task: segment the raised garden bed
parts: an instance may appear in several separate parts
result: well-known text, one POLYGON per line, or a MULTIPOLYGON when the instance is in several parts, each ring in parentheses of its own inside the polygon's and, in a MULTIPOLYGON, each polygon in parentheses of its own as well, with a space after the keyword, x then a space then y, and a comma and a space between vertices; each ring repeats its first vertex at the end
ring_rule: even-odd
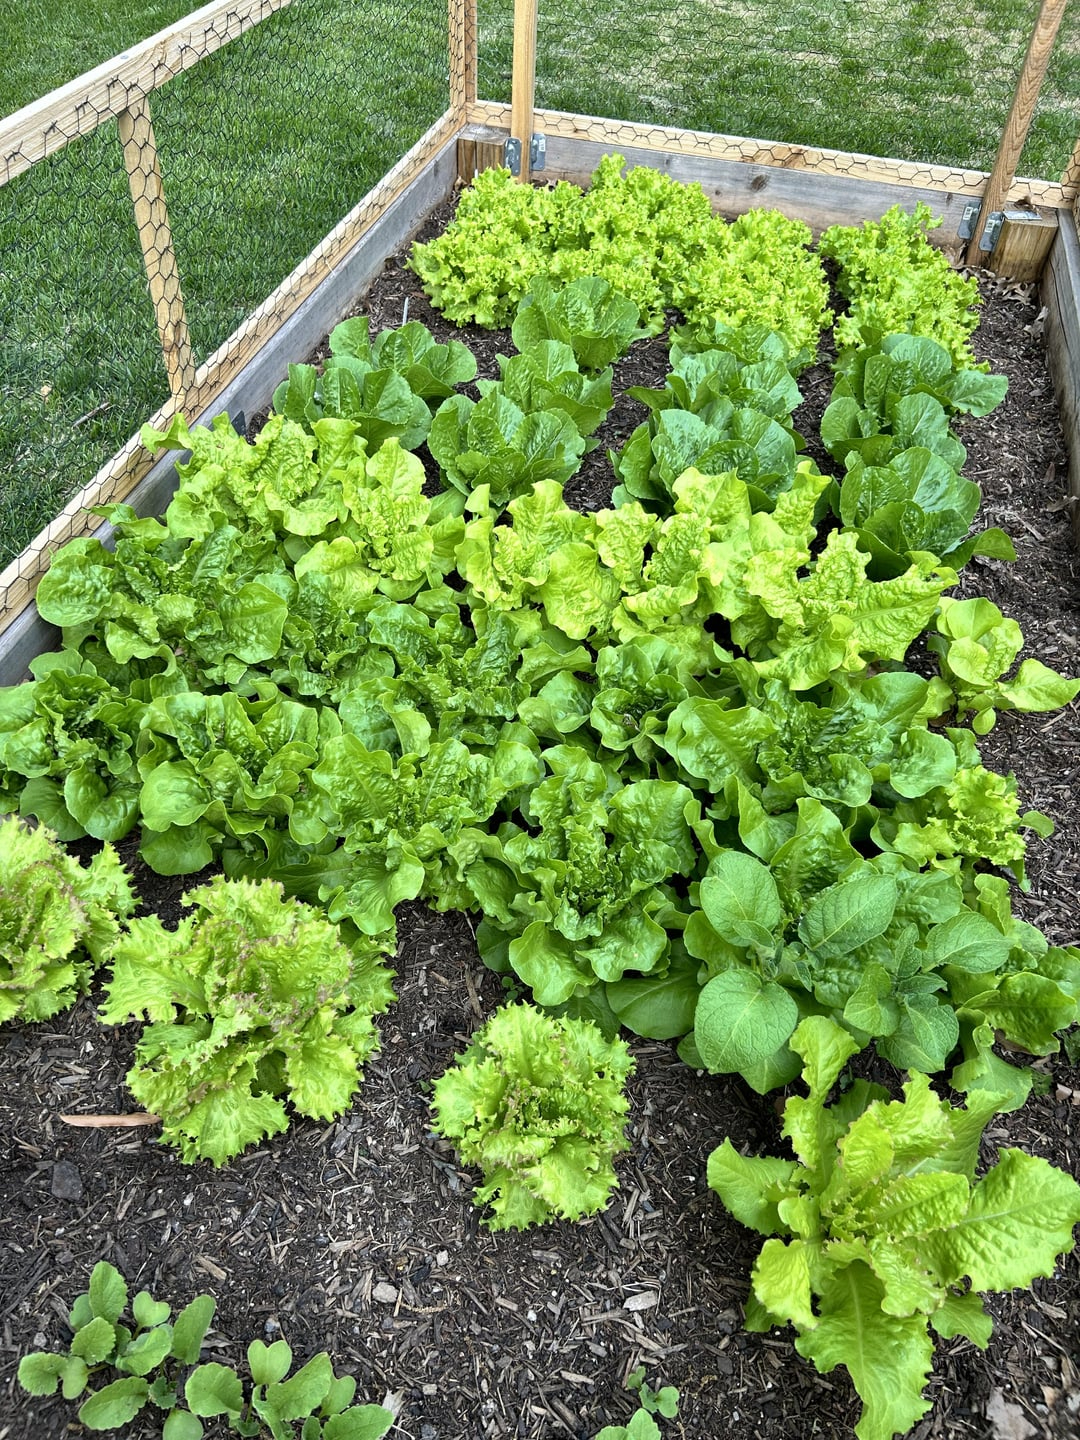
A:
MULTIPOLYGON (((11 1296, 3 1382, 13 1416, 3 1440, 64 1433, 70 1410, 59 1402, 30 1402, 11 1387, 16 1357, 25 1349, 56 1340, 78 1277, 103 1255, 133 1279, 178 1304, 204 1289, 217 1295, 220 1354, 229 1357, 254 1334, 286 1334, 297 1354, 327 1348, 369 1399, 403 1390, 401 1433, 427 1440, 479 1440, 499 1436, 587 1436, 631 1409, 620 1380, 641 1360, 651 1380, 680 1386, 680 1418, 665 1433, 787 1439, 849 1433, 858 1405, 842 1374, 823 1379, 793 1354, 789 1334, 744 1335, 740 1309, 756 1244, 704 1186, 704 1157, 726 1135, 753 1154, 777 1149, 777 1112, 739 1080, 695 1075, 662 1042, 637 1043, 628 1154, 618 1163, 621 1185, 609 1210, 587 1222, 495 1237, 480 1228, 468 1199, 469 1175, 430 1133, 425 1088, 502 996, 498 979, 479 963, 468 919, 411 907, 400 920, 399 1003, 382 1022, 384 1040, 353 1109, 330 1127, 304 1123, 220 1172, 187 1168, 139 1132, 67 1130, 57 1113, 130 1109, 122 1078, 131 1059, 128 1035, 98 1027, 90 999, 53 1023, 4 1031, 3 1069, 9 1155, 2 1195, 5 1292, 11 1296)), ((1008 401, 995 416, 964 428, 969 476, 983 484, 985 521, 1010 531, 1020 556, 1015 566, 974 561, 964 574, 965 593, 983 593, 1020 621, 1032 652, 1067 675, 1080 672, 1080 582, 1063 490, 1066 460, 1031 290, 988 280, 976 354, 1011 379, 1008 401)), ((1032 1291, 992 1300, 998 1331, 985 1356, 962 1340, 940 1346, 930 1393, 935 1407, 914 1432, 918 1437, 1005 1434, 1015 1405, 1037 1433, 1063 1437, 1076 1428, 1080 1394, 1069 1338, 1078 1328, 1076 1255, 1032 1291)), ((1028 850, 1032 889, 1015 907, 1058 944, 1075 938, 1078 822, 1070 791, 1078 749, 1069 713, 1003 718, 981 745, 988 765, 1017 773, 1023 801, 1051 815, 1058 832, 1028 850)), ((1022 1110, 999 1118, 988 1137, 1075 1168, 1080 1073, 1054 1056, 1037 1064, 1048 1086, 1022 1110)), ((375 329, 421 318, 440 340, 458 334, 430 310, 413 276, 393 262, 365 302, 375 329)), ((645 411, 623 398, 567 497, 583 509, 608 503, 605 446, 621 443, 645 411)), ((667 366, 664 342, 639 343, 616 369, 616 390, 660 383, 667 366)), ((135 863, 147 908, 175 916, 178 895, 195 880, 167 881, 135 863)), ((829 376, 821 366, 801 377, 806 403, 795 419, 810 433, 828 398, 829 376)), ((489 378, 507 337, 465 333, 489 378)))

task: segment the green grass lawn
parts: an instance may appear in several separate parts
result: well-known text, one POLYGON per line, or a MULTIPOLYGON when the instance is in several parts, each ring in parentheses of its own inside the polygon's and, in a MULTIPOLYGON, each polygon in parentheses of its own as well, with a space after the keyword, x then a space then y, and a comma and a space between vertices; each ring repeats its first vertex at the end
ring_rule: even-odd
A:
MULTIPOLYGON (((810 0, 608 0, 595 27, 583 27, 580 7, 569 0, 542 0, 538 30, 537 103, 542 107, 977 169, 990 170, 1035 19, 1039 0, 991 0, 965 10, 939 0, 847 0, 823 5, 810 0)), ((1080 6, 1071 6, 1066 14, 1020 173, 1039 178, 1060 178, 1080 130, 1080 6)), ((505 0, 480 0, 480 88, 485 98, 508 99, 512 29, 505 0)))
MULTIPOLYGON (((440 0, 298 0, 153 94, 150 101, 196 360, 204 360, 316 245, 445 109, 448 104, 446 14, 440 0)), ((0 566, 9 561, 168 396, 115 126, 111 121, 0 188, 0 512, 0 566)), ((134 26, 128 15, 109 41, 108 20, 129 8, 99 0, 90 8, 96 25, 84 52, 72 37, 74 10, 38 1, 29 15, 15 14, 13 55, 34 57, 33 29, 46 27, 49 11, 59 16, 55 55, 3 73, 4 92, 17 103, 30 99, 39 79, 61 82, 110 55, 185 11, 183 3, 144 5, 134 26)))
MULTIPOLYGON (((1037 7, 1034 0, 988 0, 976 10, 959 11, 940 0, 850 0, 826 6, 795 0, 618 0, 584 11, 574 0, 541 0, 537 100, 545 107, 989 169, 1037 7)), ((194 347, 204 359, 321 239, 446 107, 446 19, 442 0, 294 0, 294 4, 154 94, 151 102, 194 347)), ((0 566, 7 562, 165 398, 167 391, 113 123, 0 188, 0 566)), ((0 69, 0 113, 10 112, 144 38, 191 8, 187 0, 145 0, 135 7, 112 0, 28 0, 5 17, 5 63, 0 69)), ((1068 161, 1080 122, 1080 6, 1070 8, 1022 170, 1053 179, 1068 161)), ((509 99, 512 19, 511 0, 480 0, 480 91, 484 98, 509 99)))

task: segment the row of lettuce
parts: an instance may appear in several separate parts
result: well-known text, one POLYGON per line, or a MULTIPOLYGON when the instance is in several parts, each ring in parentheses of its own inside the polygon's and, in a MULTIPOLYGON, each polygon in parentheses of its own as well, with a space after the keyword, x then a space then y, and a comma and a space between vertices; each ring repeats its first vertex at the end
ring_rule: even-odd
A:
MULTIPOLYGON (((41 615, 63 627, 63 649, 34 661, 32 682, 0 692, 0 807, 35 817, 62 839, 118 840, 139 826, 142 858, 164 875, 223 868, 175 933, 140 918, 112 851, 51 881, 37 859, 20 866, 27 890, 5 916, 0 1018, 54 1014, 108 958, 104 1019, 146 1022, 129 1084, 187 1158, 221 1161, 286 1124, 285 1096, 300 1113, 327 1119, 346 1108, 388 1000, 395 908, 406 899, 474 913, 483 960, 534 999, 496 1018, 436 1094, 436 1124, 484 1174, 496 1226, 594 1212, 609 1193, 625 1113, 622 1029, 679 1043, 688 1063, 768 1091, 803 1074, 812 1098, 789 1102, 785 1127, 799 1163, 715 1153, 708 1178, 739 1218, 770 1236, 753 1275, 759 1323, 792 1320, 820 1370, 846 1363, 864 1400, 861 1440, 891 1435, 921 1415, 933 1328, 986 1343, 989 1323, 973 1290, 1026 1284, 1070 1244, 1080 1187, 1041 1162, 1013 1155, 976 1183, 977 1141, 991 1114, 1023 1103, 1031 1077, 992 1049, 997 1036, 1029 1054, 1049 1054, 1080 1008, 1080 949, 1054 946, 1011 910, 1012 881, 1024 885, 1025 832, 1049 833, 1046 817, 1020 809, 1014 780, 984 767, 976 744, 1002 710, 1053 710, 1080 689, 1022 652, 1020 628, 988 601, 947 596, 971 555, 1014 558, 1001 531, 969 532, 980 500, 952 422, 992 411, 1006 388, 971 359, 972 291, 927 243, 922 212, 824 236, 849 305, 821 440, 841 473, 821 475, 793 425, 799 379, 829 318, 824 273, 803 226, 764 211, 724 227, 699 191, 610 160, 589 192, 521 188, 497 171, 479 177, 445 236, 413 254, 430 296, 452 319, 511 325, 515 352, 468 397, 477 364, 460 341, 441 345, 416 321, 372 339, 362 319, 338 326, 324 368, 294 365, 254 443, 224 420, 190 433, 181 420, 146 441, 191 452, 161 521, 108 506, 116 547, 79 539, 58 554, 38 593, 41 615), (614 401, 612 364, 638 336, 659 332, 669 306, 681 311, 663 387, 630 391, 649 415, 613 456, 613 508, 582 514, 562 497, 614 401), (827 1108, 830 1086, 850 1055, 867 1046, 912 1075, 901 1102, 860 1083, 827 1108), (57 896, 77 912, 87 884, 107 918, 44 920, 57 896), (969 1104, 953 1110, 918 1077, 945 1071, 969 1104), (904 668, 921 636, 934 674, 904 668)), ((3 826, 0 844, 48 843, 3 826)))

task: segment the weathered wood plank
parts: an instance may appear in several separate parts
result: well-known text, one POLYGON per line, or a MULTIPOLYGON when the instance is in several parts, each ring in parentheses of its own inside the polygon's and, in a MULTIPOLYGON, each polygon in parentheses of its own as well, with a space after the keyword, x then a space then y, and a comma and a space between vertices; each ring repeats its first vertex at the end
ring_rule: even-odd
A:
MULTIPOLYGON (((981 197, 988 173, 925 163, 904 161, 803 146, 539 109, 534 112, 534 128, 549 137, 598 142, 604 151, 632 149, 718 159, 770 169, 789 170, 966 197, 981 197)), ((1017 178, 1006 197, 1010 203, 1030 202, 1041 207, 1064 208, 1072 204, 1072 193, 1060 184, 1049 180, 1017 178)), ((510 106, 497 102, 479 101, 467 108, 469 122, 510 130, 510 106)))
POLYGON ((195 380, 195 365, 186 318, 179 274, 165 200, 156 144, 148 101, 143 97, 118 116, 118 128, 149 289, 171 393, 180 397, 195 380))
MULTIPOLYGON (((682 182, 699 182, 718 212, 732 218, 752 208, 775 208, 807 224, 816 235, 831 224, 851 224, 878 218, 897 202, 910 210, 922 200, 943 223, 930 234, 934 243, 954 253, 962 244, 958 232, 967 198, 935 190, 921 190, 907 185, 754 164, 622 145, 619 149, 630 165, 647 165, 661 170, 682 182)), ((545 178, 565 179, 584 186, 609 146, 600 141, 568 139, 548 136, 545 178)))
POLYGON ((1069 457, 1069 494, 1071 498, 1074 534, 1080 544, 1080 243, 1074 225, 1061 224, 1042 279, 1041 297, 1046 309, 1044 334, 1051 376, 1053 380, 1069 457))
POLYGON ((6 183, 31 165, 60 149, 76 136, 89 133, 182 71, 187 70, 277 11, 287 7, 292 0, 214 0, 151 37, 0 121, 0 184, 6 183))
MULTIPOLYGON (((387 256, 396 251, 452 189, 456 176, 456 130, 445 115, 389 174, 199 371, 182 407, 189 424, 243 409, 249 416, 267 405, 289 362, 308 354, 378 274, 387 256)), ((29 603, 51 555, 65 541, 98 528, 87 507, 126 499, 140 508, 146 495, 154 498, 155 459, 134 435, 123 448, 0 575, 0 661, 5 650, 3 635, 29 603), (145 478, 150 490, 136 489, 145 478)), ((174 397, 147 420, 157 429, 164 429, 181 407, 174 397)))
POLYGON ((973 229, 967 252, 968 264, 980 264, 979 244, 990 215, 1002 209, 1014 178, 1016 169, 1034 114, 1035 107, 1049 64, 1067 0, 1043 0, 1029 43, 993 166, 986 184, 980 212, 973 229))

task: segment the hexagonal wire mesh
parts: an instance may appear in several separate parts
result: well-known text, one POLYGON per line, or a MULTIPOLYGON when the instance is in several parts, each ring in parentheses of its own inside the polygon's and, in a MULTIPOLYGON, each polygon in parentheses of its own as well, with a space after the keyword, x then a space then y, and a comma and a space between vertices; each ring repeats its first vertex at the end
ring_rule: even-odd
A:
MULTIPOLYGON (((98 88, 75 113, 74 128, 89 129, 103 115, 128 112, 81 135, 0 186, 0 568, 11 559, 168 396, 171 389, 158 331, 163 326, 176 389, 294 269, 447 108, 449 93, 446 0, 297 0, 275 13, 267 0, 264 20, 219 49, 239 29, 234 11, 224 12, 178 54, 167 55, 135 87, 98 88), (150 304, 135 214, 149 246, 167 261, 150 304), (158 202, 153 133, 158 143, 171 235, 158 202), (178 324, 180 283, 191 338, 178 324)), ((0 180, 67 136, 39 136, 21 153, 0 155, 0 180)))
MULTIPOLYGON (((735 0, 611 0, 603 7, 582 7, 573 0, 542 0, 538 23, 536 101, 538 108, 777 142, 778 147, 809 146, 981 171, 991 169, 1040 0, 993 0, 965 10, 943 0, 847 0, 823 6, 815 0, 735 0)), ((1068 6, 1019 173, 1056 180, 1067 166, 1080 126, 1080 6, 1068 6)), ((479 92, 482 99, 509 102, 512 59, 513 0, 479 0, 479 92)), ((768 148, 757 147, 754 156, 768 164, 768 148)))

